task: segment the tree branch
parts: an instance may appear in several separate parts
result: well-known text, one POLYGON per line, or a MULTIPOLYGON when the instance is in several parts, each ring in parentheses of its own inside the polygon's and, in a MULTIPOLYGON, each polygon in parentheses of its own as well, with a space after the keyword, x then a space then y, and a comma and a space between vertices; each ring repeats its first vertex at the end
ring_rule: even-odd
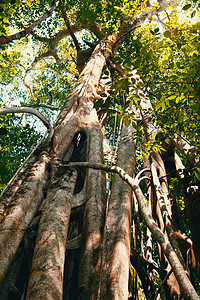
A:
POLYGON ((188 160, 194 166, 199 166, 200 161, 200 157, 197 148, 191 146, 187 141, 182 138, 180 139, 182 140, 174 139, 173 141, 175 146, 188 160))
MULTIPOLYGON (((132 32, 142 24, 147 18, 151 18, 154 15, 158 15, 158 14, 166 9, 170 2, 170 1, 168 2, 164 0, 159 0, 161 1, 158 1, 160 5, 160 7, 156 8, 158 7, 154 6, 148 7, 148 12, 144 10, 141 14, 137 16, 133 19, 131 17, 130 22, 130 23, 134 21, 134 23, 130 30, 124 32, 124 29, 122 29, 122 34, 120 35, 113 48, 115 48, 115 47, 119 41, 123 40, 128 34, 132 32)), ((181 0, 177 0, 178 3, 181 0)))
POLYGON ((5 108, 1 108, 0 111, 0 115, 5 115, 9 113, 30 113, 38 117, 49 130, 53 129, 50 123, 42 113, 41 113, 37 110, 33 108, 27 107, 7 107, 5 108))
POLYGON ((35 68, 36 64, 43 59, 48 57, 53 56, 56 60, 59 65, 61 65, 62 64, 59 58, 58 57, 57 52, 56 54, 55 50, 51 50, 53 49, 49 50, 48 51, 41 54, 35 58, 30 68, 28 69, 27 69, 26 73, 27 73, 35 68))
POLYGON ((2 192, 0 196, 1 200, 9 189, 18 177, 22 170, 23 172, 26 165, 27 165, 30 159, 36 152, 36 150, 38 150, 42 144, 43 143, 48 144, 48 143, 51 139, 54 133, 54 130, 49 122, 45 117, 45 116, 35 109, 34 108, 26 107, 8 107, 6 108, 1 108, 0 111, 0 115, 5 115, 9 113, 30 113, 36 115, 43 123, 47 128, 48 129, 38 143, 29 154, 21 166, 14 175, 8 183, 6 187, 2 192))
MULTIPOLYGON (((71 168, 79 166, 90 168, 97 169, 108 172, 112 172, 117 174, 126 182, 127 182, 134 192, 138 202, 140 212, 148 227, 152 233, 155 239, 160 245, 165 255, 169 261, 184 296, 187 299, 200 300, 184 269, 176 254, 169 241, 160 229, 157 224, 154 220, 147 206, 145 198, 136 180, 127 174, 124 170, 119 167, 115 166, 110 166, 97 163, 87 162, 81 162, 69 163, 60 161, 61 164, 71 167, 71 168)), ((57 160, 58 164, 60 162, 57 160)), ((56 162, 51 163, 57 163, 56 162)))
POLYGON ((46 19, 55 11, 57 6, 56 5, 57 0, 54 0, 52 8, 41 17, 32 23, 33 24, 27 27, 23 30, 22 31, 12 35, 8 36, 0 36, 0 46, 7 44, 13 41, 14 40, 18 40, 24 37, 32 32, 34 28, 40 24, 40 23, 46 19))
MULTIPOLYGON (((43 53, 36 57, 32 63, 31 67, 26 70, 25 76, 32 70, 35 68, 37 63, 45 58, 50 57, 54 57, 57 63, 61 69, 65 69, 66 72, 73 75, 77 78, 78 76, 78 74, 72 71, 65 67, 63 63, 61 61, 56 51, 57 50, 51 49, 43 53)), ((30 87, 24 82, 25 86, 30 90, 30 87)))
POLYGON ((81 50, 80 46, 79 45, 78 41, 74 33, 68 20, 65 12, 62 10, 62 14, 66 25, 73 41, 75 45, 77 52, 80 52, 81 50))

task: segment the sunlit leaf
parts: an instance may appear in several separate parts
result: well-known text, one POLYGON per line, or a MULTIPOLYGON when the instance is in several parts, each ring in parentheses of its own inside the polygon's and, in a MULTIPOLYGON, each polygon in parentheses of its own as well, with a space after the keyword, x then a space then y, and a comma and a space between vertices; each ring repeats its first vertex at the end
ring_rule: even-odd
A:
POLYGON ((165 31, 163 34, 166 38, 170 38, 171 36, 171 31, 167 30, 169 31, 165 31))
POLYGON ((191 4, 188 4, 183 7, 182 6, 182 10, 188 10, 191 6, 191 4))

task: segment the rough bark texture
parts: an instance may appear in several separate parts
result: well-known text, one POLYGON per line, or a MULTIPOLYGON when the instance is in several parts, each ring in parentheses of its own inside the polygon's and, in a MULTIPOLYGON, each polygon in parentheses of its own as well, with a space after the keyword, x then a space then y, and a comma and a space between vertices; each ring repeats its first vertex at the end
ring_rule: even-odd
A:
POLYGON ((70 163, 67 165, 73 167, 78 166, 83 166, 91 168, 98 169, 110 172, 117 173, 124 181, 128 183, 133 190, 136 196, 139 206, 140 212, 147 225, 151 231, 155 240, 159 243, 161 247, 163 252, 170 263, 172 267, 173 271, 180 286, 181 290, 183 294, 186 299, 199 299, 199 298, 184 269, 176 254, 169 241, 160 229, 154 220, 147 206, 145 198, 139 186, 137 181, 128 175, 124 170, 119 167, 112 167, 99 164, 87 163, 70 163))
POLYGON ((149 211, 145 202, 145 199, 140 189, 138 188, 134 189, 139 204, 141 213, 147 225, 151 231, 154 237, 159 243, 161 246, 163 251, 170 263, 172 267, 177 280, 180 286, 181 290, 184 295, 186 299, 199 299, 199 298, 186 274, 184 269, 181 264, 174 250, 171 245, 157 225, 153 219, 149 211))
POLYGON ((1 194, 0 199, 0 213, 3 214, 7 209, 8 208, 11 201, 17 191, 23 182, 28 173, 30 169, 33 165, 35 163, 36 159, 35 157, 31 157, 31 159, 27 160, 27 161, 17 172, 9 182, 8 184, 1 194))
POLYGON ((24 180, 23 185, 19 188, 12 201, 7 209, 6 215, 1 222, 0 227, 0 244, 1 242, 0 257, 1 266, 0 275, 0 281, 2 281, 15 254, 25 233, 38 209, 39 206, 44 197, 43 192, 46 182, 47 184, 48 174, 47 165, 49 161, 48 155, 44 153, 40 158, 33 166, 29 172, 24 180))
MULTIPOLYGON (((33 152, 2 195, 1 209, 0 238, 1 245, 0 256, 1 269, 0 278, 3 282, 0 289, 0 300, 23 299, 46 299, 82 300, 91 299, 125 299, 138 297, 138 274, 148 300, 159 300, 162 286, 167 286, 166 299, 194 299, 199 299, 185 271, 184 259, 186 263, 186 268, 194 283, 197 277, 192 278, 192 269, 199 276, 199 260, 195 254, 193 243, 179 231, 174 231, 173 224, 180 224, 178 218, 174 221, 174 213, 168 193, 168 185, 167 172, 171 172, 170 168, 165 168, 169 160, 163 158, 158 152, 152 151, 150 159, 145 159, 144 169, 134 179, 135 153, 134 130, 132 126, 123 127, 119 149, 117 167, 103 164, 103 138, 102 127, 98 120, 106 120, 105 104, 102 105, 101 111, 102 117, 98 116, 94 104, 96 100, 101 98, 98 94, 102 72, 107 60, 124 38, 147 18, 167 8, 167 2, 161 0, 158 7, 151 7, 147 0, 148 9, 129 19, 130 23, 124 18, 118 33, 105 36, 98 24, 81 24, 82 28, 88 28, 101 40, 91 49, 81 50, 73 33, 79 30, 75 25, 70 27, 64 7, 59 6, 68 28, 60 31, 51 38, 41 37, 33 34, 36 39, 48 44, 51 49, 37 57, 28 71, 32 70, 35 64, 43 58, 53 54, 60 66, 61 62, 56 52, 56 48, 60 40, 70 33, 77 49, 77 68, 81 73, 74 89, 66 101, 53 129, 47 120, 37 113, 36 114, 50 131, 48 138, 33 152), (111 194, 106 203, 106 172, 114 172, 111 188, 111 194), (139 185, 143 186, 143 179, 148 195, 148 205, 139 185), (133 243, 131 246, 131 228, 132 212, 134 216, 133 229, 133 243), (156 260, 160 259, 158 266, 152 253, 152 248, 156 248, 156 260), (162 281, 161 287, 156 282, 158 273, 162 281), (147 251, 143 250, 147 241, 147 251), (134 191, 134 207, 132 205, 134 191), (24 280, 23 271, 26 275, 24 280)), ((143 146, 145 150, 145 142, 155 143, 151 135, 157 133, 157 126, 147 119, 152 108, 146 93, 138 87, 141 80, 135 69, 130 76, 133 83, 128 91, 141 100, 141 110, 137 109, 136 119, 143 124, 145 133, 143 146)), ((200 247, 198 234, 199 190, 188 189, 188 182, 183 182, 190 225, 196 246, 200 247), (195 223, 191 222, 194 213, 195 223)), ((29 33, 56 8, 55 3, 50 11, 21 33, 8 37, 0 37, 0 45, 22 37, 29 33)), ((110 61, 107 66, 118 72, 126 80, 125 70, 110 61)), ((16 108, 0 110, 0 114, 10 112, 16 112, 16 108)), ((21 112, 26 112, 31 109, 21 108, 21 112)), ((127 96, 125 91, 122 96, 127 96)))
MULTIPOLYGON (((89 296, 89 299, 93 299, 94 295, 96 294, 97 286, 91 287, 95 273, 99 271, 99 265, 98 260, 100 248, 101 246, 103 226, 104 224, 105 202, 105 175, 101 172, 94 170, 88 170, 86 177, 86 200, 84 216, 83 223, 83 238, 82 251, 79 272, 79 286, 78 299, 85 299, 89 296)), ((103 138, 102 134, 101 129, 98 125, 95 125, 96 129, 94 128, 89 132, 88 151, 89 149, 88 158, 89 161, 98 162, 103 162, 103 138)))
MULTIPOLYGON (((102 262, 99 287, 99 291, 97 299, 128 299, 129 270, 130 266, 130 245, 131 235, 132 203, 132 190, 116 175, 114 175, 111 192, 111 196, 109 200, 106 217, 104 239, 102 243, 102 262)), ((118 153, 117 165, 124 168, 129 175, 133 176, 135 161, 135 144, 133 136, 134 130, 131 125, 128 127, 123 126, 121 136, 121 140, 118 153)))
POLYGON ((48 129, 52 128, 50 122, 46 119, 44 115, 43 115, 37 110, 33 108, 29 107, 7 107, 5 108, 1 108, 0 111, 0 115, 5 115, 11 113, 29 113, 33 114, 39 118, 48 129))
POLYGON ((66 173, 65 167, 57 167, 54 165, 51 176, 51 180, 48 191, 39 226, 35 249, 33 259, 32 268, 26 299, 62 299, 63 289, 63 277, 65 256, 65 252, 68 228, 71 210, 73 194, 76 180, 76 171, 72 171, 68 170, 66 173))

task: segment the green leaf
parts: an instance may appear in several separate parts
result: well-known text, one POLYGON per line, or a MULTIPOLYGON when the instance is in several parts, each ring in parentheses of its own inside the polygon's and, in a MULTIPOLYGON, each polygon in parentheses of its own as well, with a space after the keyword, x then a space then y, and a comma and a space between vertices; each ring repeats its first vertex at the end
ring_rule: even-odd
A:
POLYGON ((130 123, 130 119, 127 117, 126 117, 122 120, 124 121, 124 125, 127 127, 128 127, 130 123))
POLYGON ((177 42, 177 48, 180 50, 182 46, 183 45, 179 42, 177 42))
POLYGON ((137 84, 137 88, 143 88, 144 87, 144 83, 142 82, 140 82, 137 84))
POLYGON ((95 101, 94 108, 98 108, 102 106, 103 102, 103 99, 99 99, 96 103, 95 101))
POLYGON ((156 104, 155 111, 157 111, 161 106, 161 102, 159 102, 156 104))
POLYGON ((174 95, 169 96, 167 99, 170 100, 174 99, 178 96, 174 95))
POLYGON ((164 37, 169 38, 171 37, 171 31, 168 30, 163 33, 164 37))
POLYGON ((200 181, 200 173, 196 171, 195 173, 195 177, 200 181))
POLYGON ((195 16, 196 12, 196 10, 194 10, 191 15, 191 19, 192 18, 195 16))
POLYGON ((162 101, 161 105, 162 103, 162 110, 164 111, 166 106, 164 101, 162 101))
POLYGON ((110 104, 110 100, 108 98, 105 102, 105 111, 107 112, 109 108, 110 104))
POLYGON ((167 65, 168 64, 168 60, 163 60, 162 63, 162 65, 167 65))
POLYGON ((191 6, 191 4, 188 4, 183 7, 182 6, 182 10, 188 10, 191 6))
POLYGON ((129 109, 132 109, 133 105, 133 101, 132 99, 129 103, 129 109))
POLYGON ((179 34, 178 28, 175 28, 174 32, 174 36, 178 36, 179 34))

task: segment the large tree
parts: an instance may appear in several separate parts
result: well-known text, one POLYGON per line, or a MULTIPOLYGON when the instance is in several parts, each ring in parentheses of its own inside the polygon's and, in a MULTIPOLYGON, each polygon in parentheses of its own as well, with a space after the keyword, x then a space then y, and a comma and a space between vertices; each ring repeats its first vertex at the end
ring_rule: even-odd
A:
POLYGON ((10 95, 21 101, 21 106, 5 107, 0 109, 0 114, 15 113, 27 113, 36 115, 48 129, 44 138, 36 145, 2 193, 0 205, 1 212, 0 233, 0 299, 144 299, 199 299, 200 259, 199 217, 200 211, 199 139, 199 73, 200 67, 198 1, 184 3, 179 1, 81 1, 4 1, 0 13, 1 31, 0 44, 2 51, 0 55, 1 65, 1 92, 9 91, 10 95))

